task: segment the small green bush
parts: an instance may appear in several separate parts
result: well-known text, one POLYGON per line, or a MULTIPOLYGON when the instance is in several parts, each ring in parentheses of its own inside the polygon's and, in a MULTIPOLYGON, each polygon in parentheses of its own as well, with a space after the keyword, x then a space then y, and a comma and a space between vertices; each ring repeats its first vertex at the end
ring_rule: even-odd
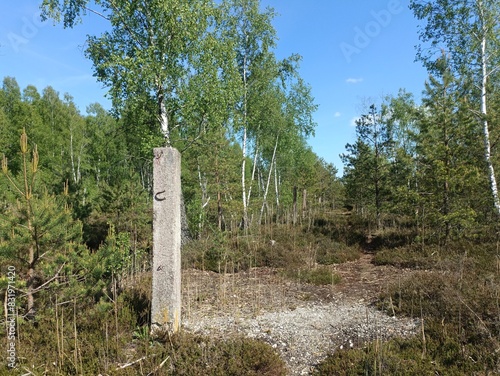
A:
POLYGON ((396 339, 384 343, 376 342, 367 344, 365 348, 359 349, 340 350, 329 356, 317 366, 313 374, 317 376, 322 375, 357 376, 374 375, 393 375, 404 376, 439 375, 443 374, 450 375, 464 375, 461 373, 456 373, 449 368, 446 368, 446 373, 441 373, 444 367, 438 366, 431 358, 422 357, 422 343, 417 339, 396 339))
POLYGON ((498 374, 500 369, 500 356, 497 350, 500 346, 500 309, 498 303, 500 284, 496 251, 496 244, 477 244, 463 240, 446 246, 414 244, 409 246, 378 251, 375 257, 375 263, 420 269, 393 283, 379 298, 378 307, 389 312, 422 320, 422 328, 416 337, 405 339, 396 339, 383 343, 369 343, 365 348, 335 352, 317 367, 315 375, 479 375, 498 374))
POLYGON ((338 264, 356 260, 360 255, 360 251, 358 246, 349 246, 344 243, 342 243, 323 238, 318 240, 316 260, 319 264, 325 265, 338 264))
POLYGON ((276 376, 286 375, 286 368, 284 363, 275 351, 267 343, 241 337, 231 337, 224 339, 210 338, 181 332, 172 336, 167 335, 164 339, 164 348, 160 358, 169 358, 169 371, 165 371, 161 375, 210 376, 257 376, 261 375, 276 376))
POLYGON ((285 274, 288 278, 295 279, 301 282, 311 284, 318 286, 323 285, 337 284, 341 281, 341 277, 337 274, 333 272, 331 268, 322 266, 324 267, 310 268, 301 268, 297 270, 293 270, 287 269, 285 274))

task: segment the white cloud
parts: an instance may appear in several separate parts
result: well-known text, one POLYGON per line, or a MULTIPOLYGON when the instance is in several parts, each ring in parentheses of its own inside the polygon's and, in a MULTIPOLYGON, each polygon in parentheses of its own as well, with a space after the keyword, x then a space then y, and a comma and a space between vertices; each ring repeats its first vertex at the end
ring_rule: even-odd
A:
POLYGON ((337 111, 337 112, 334 113, 334 117, 336 118, 341 117, 341 113, 337 111))
POLYGON ((347 80, 346 78, 346 83, 351 84, 357 84, 363 82, 363 78, 348 78, 347 80))

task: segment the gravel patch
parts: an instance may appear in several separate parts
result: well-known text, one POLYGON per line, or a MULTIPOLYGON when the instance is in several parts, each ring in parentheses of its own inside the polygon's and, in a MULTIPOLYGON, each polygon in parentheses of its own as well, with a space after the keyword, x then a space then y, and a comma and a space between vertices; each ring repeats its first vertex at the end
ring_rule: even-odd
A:
POLYGON ((418 323, 414 320, 394 318, 361 303, 349 302, 320 305, 313 304, 309 306, 278 312, 270 312, 251 318, 237 318, 230 316, 224 316, 209 318, 199 318, 194 321, 184 321, 184 327, 189 331, 203 335, 220 336, 238 334, 265 341, 278 351, 286 363, 290 371, 290 375, 309 375, 316 364, 326 357, 330 353, 338 349, 358 347, 369 341, 377 339, 387 339, 394 336, 405 337, 415 334, 418 323))
POLYGON ((371 303, 387 272, 394 279, 395 270, 373 266, 369 262, 369 258, 342 266, 342 270, 336 270, 341 274, 350 272, 345 284, 320 287, 291 282, 282 278, 277 272, 271 269, 260 269, 241 273, 221 275, 216 273, 195 271, 184 271, 183 284, 184 313, 183 326, 185 330, 202 335, 217 336, 241 335, 264 341, 272 346, 277 351, 288 366, 290 375, 309 375, 317 364, 331 352, 341 349, 361 347, 368 341, 378 339, 382 340, 394 337, 407 337, 415 334, 420 326, 417 320, 392 317, 374 308, 371 303), (374 281, 379 281, 376 287, 374 281))

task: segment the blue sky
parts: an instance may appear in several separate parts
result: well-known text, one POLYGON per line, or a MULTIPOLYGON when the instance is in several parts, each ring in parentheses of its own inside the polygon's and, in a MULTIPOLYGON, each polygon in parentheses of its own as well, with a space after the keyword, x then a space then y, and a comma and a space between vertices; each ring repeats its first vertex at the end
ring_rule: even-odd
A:
MULTIPOLYGON (((313 118, 317 124, 316 136, 308 140, 314 152, 341 170, 343 166, 338 155, 344 152, 346 143, 354 141, 355 133, 353 122, 364 110, 364 105, 380 102, 383 96, 396 95, 401 87, 420 97, 427 74, 419 62, 415 63, 415 46, 418 42, 417 23, 404 0, 260 0, 263 7, 272 6, 278 14, 274 22, 279 40, 276 53, 280 59, 295 53, 302 55, 301 75, 311 85, 313 95, 319 107, 313 118)), ((49 84, 62 95, 67 92, 72 96, 83 114, 90 103, 98 102, 109 108, 109 102, 104 97, 106 90, 92 77, 92 66, 83 53, 86 35, 100 33, 106 26, 106 22, 90 14, 83 23, 73 29, 64 29, 59 25, 54 26, 51 21, 43 23, 39 21, 39 0, 20 0, 1 3, 0 22, 0 78, 7 76, 15 77, 22 89, 30 84, 35 85, 40 91, 49 84)))

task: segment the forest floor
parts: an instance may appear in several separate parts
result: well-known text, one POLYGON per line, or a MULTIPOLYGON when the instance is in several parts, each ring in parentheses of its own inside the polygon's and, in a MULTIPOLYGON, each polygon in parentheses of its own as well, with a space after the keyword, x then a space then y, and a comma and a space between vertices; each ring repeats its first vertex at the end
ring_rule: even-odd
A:
POLYGON ((358 260, 331 266, 332 275, 341 276, 340 283, 319 286, 293 281, 283 276, 278 269, 266 268, 253 268, 247 271, 235 273, 217 273, 191 269, 183 271, 183 326, 187 331, 213 336, 241 335, 265 341, 275 348, 287 365, 291 375, 309 375, 314 366, 331 352, 354 347, 361 347, 368 341, 381 340, 397 336, 412 336, 418 331, 419 325, 417 320, 393 317, 375 308, 374 304, 379 294, 391 284, 396 283, 413 271, 389 266, 377 266, 372 263, 373 256, 367 253, 362 255, 358 260))

